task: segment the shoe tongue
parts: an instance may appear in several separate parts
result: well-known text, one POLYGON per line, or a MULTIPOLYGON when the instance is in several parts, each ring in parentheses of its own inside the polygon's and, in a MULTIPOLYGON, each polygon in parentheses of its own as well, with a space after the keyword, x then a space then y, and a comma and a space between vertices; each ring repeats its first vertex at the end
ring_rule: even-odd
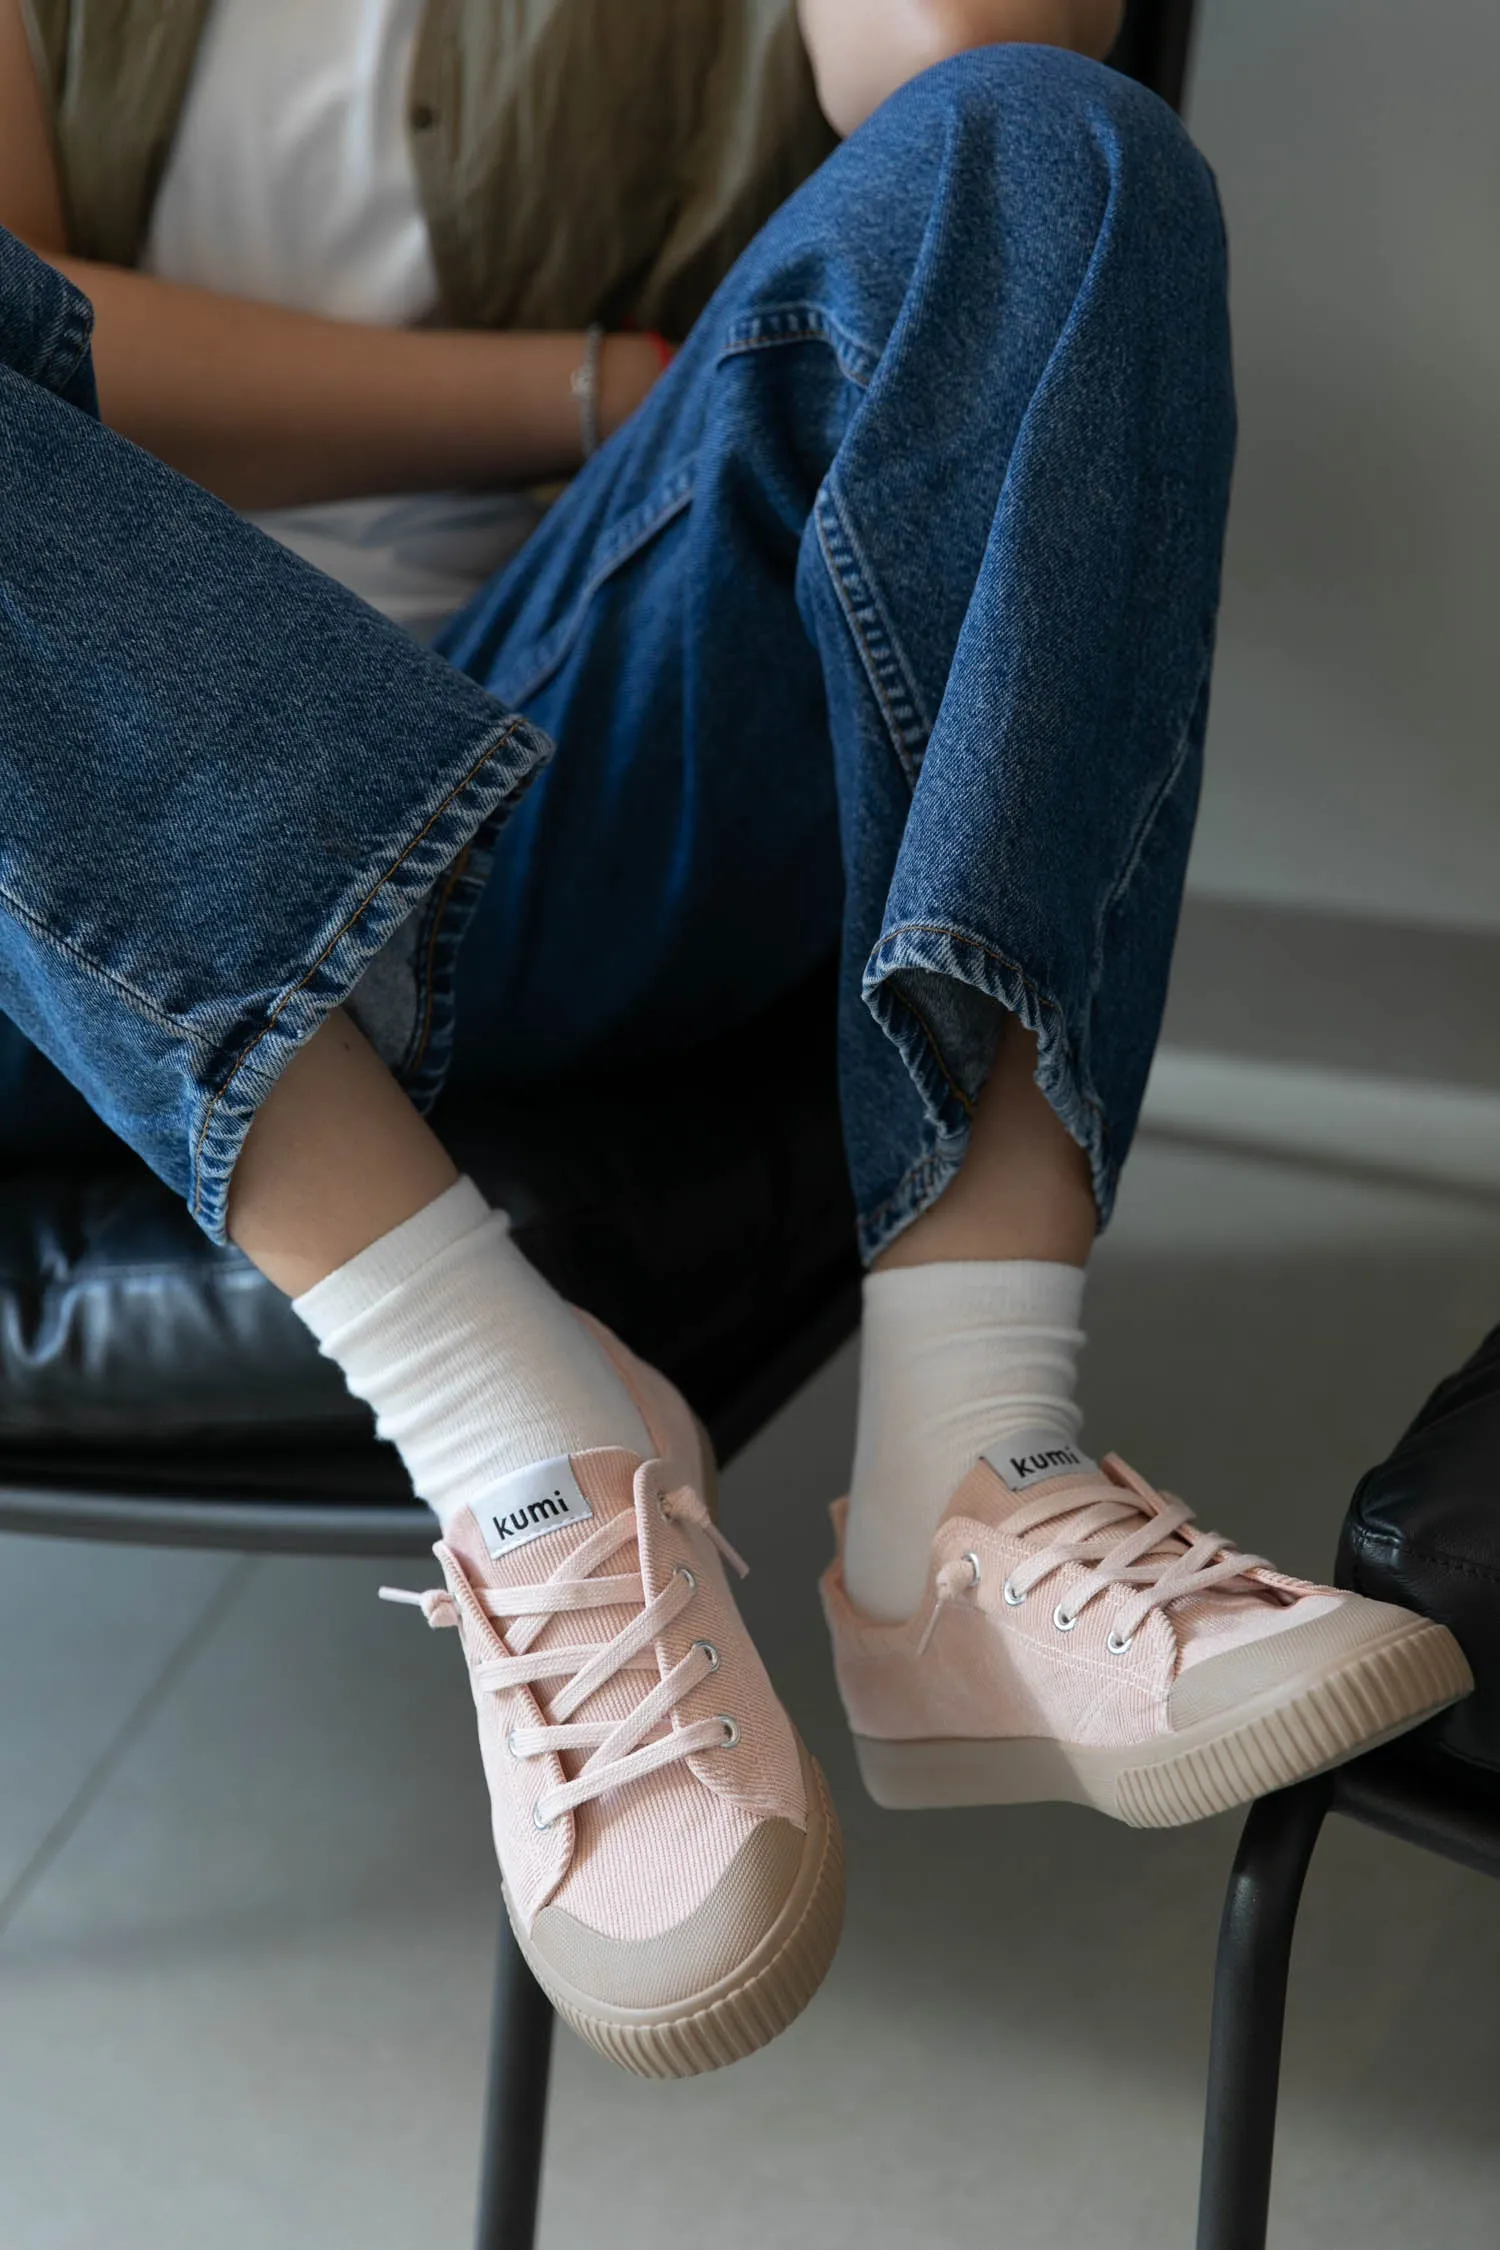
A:
MULTIPOLYGON (((1080 1517, 1101 1498, 1136 1499, 1129 1485, 1115 1482, 1096 1462, 1049 1430, 1024 1431, 988 1447, 956 1494, 950 1510, 1001 1528, 1026 1501, 1045 1492, 1061 1499, 1077 1496, 1076 1508, 1049 1521, 1031 1536, 1041 1543, 1070 1538, 1080 1517)), ((1201 1595, 1186 1593, 1168 1604, 1165 1613, 1172 1624, 1184 1667, 1212 1650, 1224 1632, 1244 1638, 1248 1620, 1269 1613, 1272 1626, 1283 1601, 1273 1588, 1232 1581, 1201 1595)), ((1182 1552, 1187 1543, 1180 1533, 1168 1533, 1152 1555, 1161 1560, 1182 1552)), ((1132 1528, 1129 1518, 1121 1518, 1121 1534, 1132 1528)))
POLYGON ((1055 1430, 1043 1427, 1021 1430, 987 1448, 981 1458, 991 1467, 1010 1492, 1018 1497, 1039 1485, 1069 1480, 1100 1480, 1101 1473, 1097 1464, 1074 1444, 1059 1437, 1055 1430))
MULTIPOLYGON (((1001 1529, 1020 1508, 1045 1495, 1061 1501, 1076 1499, 1076 1505, 1024 1536, 1039 1545, 1073 1538, 1080 1518, 1102 1499, 1139 1504, 1142 1518, 1150 1511, 1128 1484, 1117 1483, 1098 1463, 1052 1429, 1024 1430, 988 1447, 956 1495, 950 1512, 967 1514, 1001 1529)), ((1179 1534, 1168 1532, 1156 1553, 1164 1560, 1187 1545, 1179 1534)), ((1122 1515, 1118 1527, 1122 1536, 1135 1528, 1135 1518, 1122 1515)))
MULTIPOLYGON (((1073 1444, 1060 1438, 1055 1430, 1029 1430, 988 1446, 955 1494, 948 1511, 1001 1529, 1016 1512, 1038 1495, 1077 1496, 1077 1514, 1104 1497, 1123 1497, 1096 1462, 1073 1444)), ((1061 1514, 1035 1535, 1038 1539, 1068 1537, 1074 1517, 1061 1514)))
MULTIPOLYGON (((455 1519, 444 1536, 477 1582, 498 1590, 508 1584, 535 1584, 551 1576, 563 1559, 612 1516, 634 1512, 634 1481, 641 1457, 624 1449, 610 1448, 557 1457, 528 1466, 497 1482, 467 1516, 455 1519)), ((625 1555, 608 1567, 616 1572, 634 1567, 625 1555)))

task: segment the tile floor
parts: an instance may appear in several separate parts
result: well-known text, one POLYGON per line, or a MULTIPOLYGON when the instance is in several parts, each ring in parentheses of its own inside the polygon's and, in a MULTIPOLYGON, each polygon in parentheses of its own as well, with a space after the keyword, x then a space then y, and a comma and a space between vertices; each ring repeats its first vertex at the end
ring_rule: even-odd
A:
MULTIPOLYGON (((0 1538, 0 2250, 460 2250, 471 2221, 495 1888, 453 1648, 373 1599, 379 1566, 117 1552, 0 1538)), ((746 1604, 774 1672, 835 1782, 853 1851, 848 1938, 820 2002, 774 2049, 727 2075, 671 2089, 636 2085, 560 2035, 542 2228, 543 2250, 652 2249, 685 2209, 707 2250, 859 2249, 1186 2250, 1191 2241, 1210 1958, 1235 1821, 1142 1837, 1066 1807, 900 1819, 861 1802, 841 1737, 812 1583, 826 1548, 822 1509, 847 1465, 854 1363, 844 1354, 725 1478, 726 1524, 757 1562, 746 1604)), ((1139 1153, 1092 1291, 1089 1426, 1292 1568, 1324 1565, 1351 1480, 1500 1308, 1500 1207, 1475 1199, 1362 1186, 1330 1174, 1148 1144, 1139 1153)), ((1314 1863, 1296 1962, 1273 2235, 1278 2250, 1494 2249, 1500 2224, 1500 1886, 1338 1823, 1314 1863)))

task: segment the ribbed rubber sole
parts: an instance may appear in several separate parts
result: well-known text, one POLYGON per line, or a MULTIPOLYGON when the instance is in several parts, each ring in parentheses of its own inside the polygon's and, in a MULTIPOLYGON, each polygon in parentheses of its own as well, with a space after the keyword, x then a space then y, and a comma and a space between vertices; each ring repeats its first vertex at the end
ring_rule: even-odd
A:
POLYGON ((1089 1804, 1135 1827, 1164 1828, 1199 1821, 1330 1768, 1414 1727, 1473 1689, 1472 1675, 1457 1643, 1443 1626, 1424 1621, 1311 1680, 1289 1681, 1232 1712, 1185 1731, 1118 1750, 1029 1738, 905 1742, 855 1737, 857 1757, 866 1788, 879 1804, 897 1809, 1057 1800, 1089 1804))
POLYGON ((1120 1817, 1136 1827, 1168 1827, 1203 1818, 1325 1770, 1414 1726, 1473 1689, 1472 1675, 1457 1643, 1445 1628, 1430 1624, 1350 1662, 1296 1698, 1204 1744, 1157 1765, 1140 1765, 1120 1773, 1115 1796, 1120 1817))
POLYGON ((804 1752, 804 1769, 809 1781, 809 1822, 803 1866, 781 1916, 726 1987, 687 1998, 670 2009, 630 2010, 590 2003, 587 1996, 562 1986, 535 1954, 512 1912, 511 1925, 529 1966, 562 2019, 600 2053, 634 2074, 658 2080, 696 2076, 749 2056, 786 2030, 812 1999, 832 1963, 842 1927, 844 1903, 844 1854, 840 1826, 820 1767, 804 1752))

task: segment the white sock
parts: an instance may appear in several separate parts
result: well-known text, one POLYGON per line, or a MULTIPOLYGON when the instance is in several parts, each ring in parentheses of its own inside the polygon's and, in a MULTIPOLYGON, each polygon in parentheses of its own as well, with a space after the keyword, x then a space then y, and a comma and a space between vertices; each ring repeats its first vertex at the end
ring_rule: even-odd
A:
POLYGON ((932 1537, 957 1487, 989 1444, 1021 1429, 1054 1432, 1063 1443, 1077 1440, 1082 1412, 1074 1403, 1084 1271, 1064 1264, 1020 1260, 947 1262, 869 1273, 864 1282, 860 1401, 844 1563, 846 1586, 856 1607, 881 1620, 910 1617, 924 1591, 932 1537))
POLYGON ((599 1344, 509 1238, 509 1221, 465 1178, 292 1302, 328 1357, 338 1363, 350 1390, 374 1408, 378 1434, 397 1446, 416 1491, 443 1520, 482 1499, 500 1478, 534 1463, 595 1447, 617 1446, 645 1456, 653 1450, 637 1407, 599 1344))

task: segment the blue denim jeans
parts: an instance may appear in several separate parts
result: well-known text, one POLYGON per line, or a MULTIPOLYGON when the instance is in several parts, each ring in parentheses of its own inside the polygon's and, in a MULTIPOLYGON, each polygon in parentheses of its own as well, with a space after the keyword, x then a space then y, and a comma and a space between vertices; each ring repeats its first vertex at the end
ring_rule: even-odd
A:
POLYGON ((967 55, 915 81, 847 142, 750 245, 642 411, 594 458, 516 561, 425 651, 91 418, 84 308, 61 279, 0 240, 0 761, 0 1007, 221 1236, 228 1176, 255 1108, 300 1040, 345 1000, 422 1102, 450 1068, 472 1087, 676 1047, 765 1010, 821 958, 840 953, 839 1065, 849 1158, 867 1256, 919 1213, 952 1175, 1007 1011, 1038 1033, 1040 1085, 1091 1161, 1101 1218, 1108 1215, 1159 1026, 1198 784, 1233 437, 1222 229, 1210 174, 1164 106, 1105 68, 1044 48, 967 55))

